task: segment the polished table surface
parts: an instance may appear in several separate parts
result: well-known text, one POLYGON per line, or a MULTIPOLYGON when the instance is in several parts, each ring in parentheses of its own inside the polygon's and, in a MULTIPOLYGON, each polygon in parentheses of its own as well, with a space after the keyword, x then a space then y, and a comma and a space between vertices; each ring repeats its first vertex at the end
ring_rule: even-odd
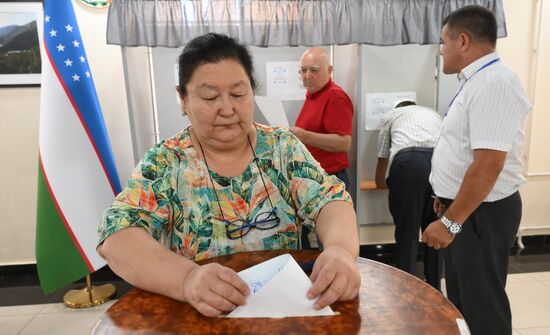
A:
MULTIPOLYGON (((356 299, 346 302, 336 302, 330 306, 340 314, 335 316, 278 318, 209 318, 201 315, 187 303, 179 302, 163 296, 138 289, 134 289, 110 307, 93 328, 92 334, 275 334, 452 334, 460 334, 455 320, 462 317, 460 313, 444 296, 427 284, 413 276, 384 264, 362 258, 357 261, 362 279, 360 294, 356 299)), ((312 261, 319 255, 317 251, 262 251, 237 254, 215 258, 201 263, 217 262, 233 269, 239 271, 281 254, 289 252, 299 264, 312 261)))

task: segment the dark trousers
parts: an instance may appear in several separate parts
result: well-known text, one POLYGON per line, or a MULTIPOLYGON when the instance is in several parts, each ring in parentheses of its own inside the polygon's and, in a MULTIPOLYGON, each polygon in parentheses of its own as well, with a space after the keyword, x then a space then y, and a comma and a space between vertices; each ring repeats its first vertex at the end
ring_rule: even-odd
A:
MULTIPOLYGON (((506 335, 512 334, 512 327, 510 305, 505 289, 508 270, 508 264, 510 248, 513 244, 519 227, 522 211, 521 195, 517 192, 508 197, 494 202, 483 202, 463 224, 463 229, 445 251, 445 274, 447 294, 449 299, 460 310, 469 326, 472 335, 482 334, 487 335, 493 334, 506 335)), ((451 201, 443 198, 444 209, 449 206, 451 201)))
MULTIPOLYGON (((302 249, 306 250, 311 249, 313 249, 309 241, 308 236, 311 232, 312 231, 308 228, 302 225, 301 241, 302 249)), ((346 169, 343 169, 339 171, 334 173, 329 173, 329 175, 333 175, 337 177, 344 182, 347 191, 348 190, 349 191, 350 184, 346 169)), ((320 245, 320 241, 318 239, 317 241, 318 245, 320 245)))
POLYGON ((330 173, 330 175, 333 175, 337 177, 344 182, 346 189, 349 193, 350 184, 348 176, 347 171, 346 169, 343 169, 339 171, 334 173, 330 173))
MULTIPOLYGON (((401 151, 395 155, 390 168, 387 182, 389 190, 389 208, 395 224, 395 235, 397 254, 397 268, 415 275, 419 246, 419 230, 423 231, 429 224, 437 219, 433 209, 432 189, 429 182, 432 152, 420 151, 401 151)), ((440 290, 440 283, 442 268, 442 263, 438 251, 425 245, 424 260, 424 274, 427 282, 436 289, 440 290)))

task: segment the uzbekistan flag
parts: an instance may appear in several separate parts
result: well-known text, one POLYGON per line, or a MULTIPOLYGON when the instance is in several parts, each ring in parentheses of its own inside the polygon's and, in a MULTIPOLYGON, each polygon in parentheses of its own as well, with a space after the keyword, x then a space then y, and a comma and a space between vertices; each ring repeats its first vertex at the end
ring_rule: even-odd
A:
POLYGON ((36 256, 38 273, 43 291, 49 293, 85 276, 104 266, 105 262, 96 252, 98 237, 97 230, 102 211, 111 204, 115 196, 121 189, 108 137, 72 4, 71 0, 44 0, 44 20, 42 58, 38 194, 36 236, 36 256))

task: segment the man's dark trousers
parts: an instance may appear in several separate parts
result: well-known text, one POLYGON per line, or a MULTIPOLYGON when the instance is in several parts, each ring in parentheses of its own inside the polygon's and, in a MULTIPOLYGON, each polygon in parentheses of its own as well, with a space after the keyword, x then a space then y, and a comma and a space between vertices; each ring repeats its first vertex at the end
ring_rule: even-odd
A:
MULTIPOLYGON (((510 305, 505 290, 510 249, 514 242, 521 221, 522 209, 521 197, 518 191, 513 194, 498 201, 482 203, 470 216, 464 223, 462 232, 458 234, 450 245, 444 250, 446 287, 448 298, 460 310, 469 326, 472 335, 508 335, 512 334, 512 329, 510 305)), ((442 199, 444 210, 450 205, 451 199, 442 199)))
MULTIPOLYGON (((429 182, 429 177, 431 166, 432 149, 427 148, 407 148, 398 152, 394 157, 391 164, 387 181, 389 192, 389 208, 395 223, 395 235, 397 254, 397 268, 412 274, 415 274, 419 245, 419 229, 423 231, 429 224, 437 219, 433 209, 432 189, 429 182)), ((442 267, 438 250, 426 246, 424 256, 424 273, 426 280, 430 285, 439 290, 442 267)))

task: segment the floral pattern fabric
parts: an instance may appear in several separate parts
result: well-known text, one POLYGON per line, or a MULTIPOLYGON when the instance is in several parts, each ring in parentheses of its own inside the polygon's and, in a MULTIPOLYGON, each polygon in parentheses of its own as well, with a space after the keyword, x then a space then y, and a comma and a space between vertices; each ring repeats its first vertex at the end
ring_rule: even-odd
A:
POLYGON ((225 177, 208 170, 192 142, 188 128, 170 139, 164 140, 148 151, 129 179, 126 187, 116 198, 112 206, 104 211, 99 230, 101 244, 108 236, 127 227, 141 227, 162 244, 173 251, 195 261, 233 253, 256 250, 297 249, 299 245, 298 226, 304 224, 314 229, 315 219, 324 205, 331 201, 341 200, 351 202, 351 198, 340 180, 326 173, 298 139, 286 129, 269 127, 257 124, 257 143, 255 149, 257 165, 253 160, 239 177, 225 177), (225 226, 208 173, 212 176, 223 214, 227 221, 245 219, 251 222, 259 214, 271 211, 267 191, 281 221, 279 225, 269 230, 253 229, 243 237, 234 240, 227 238, 225 226), (265 189, 260 176, 260 169, 266 185, 265 189))

